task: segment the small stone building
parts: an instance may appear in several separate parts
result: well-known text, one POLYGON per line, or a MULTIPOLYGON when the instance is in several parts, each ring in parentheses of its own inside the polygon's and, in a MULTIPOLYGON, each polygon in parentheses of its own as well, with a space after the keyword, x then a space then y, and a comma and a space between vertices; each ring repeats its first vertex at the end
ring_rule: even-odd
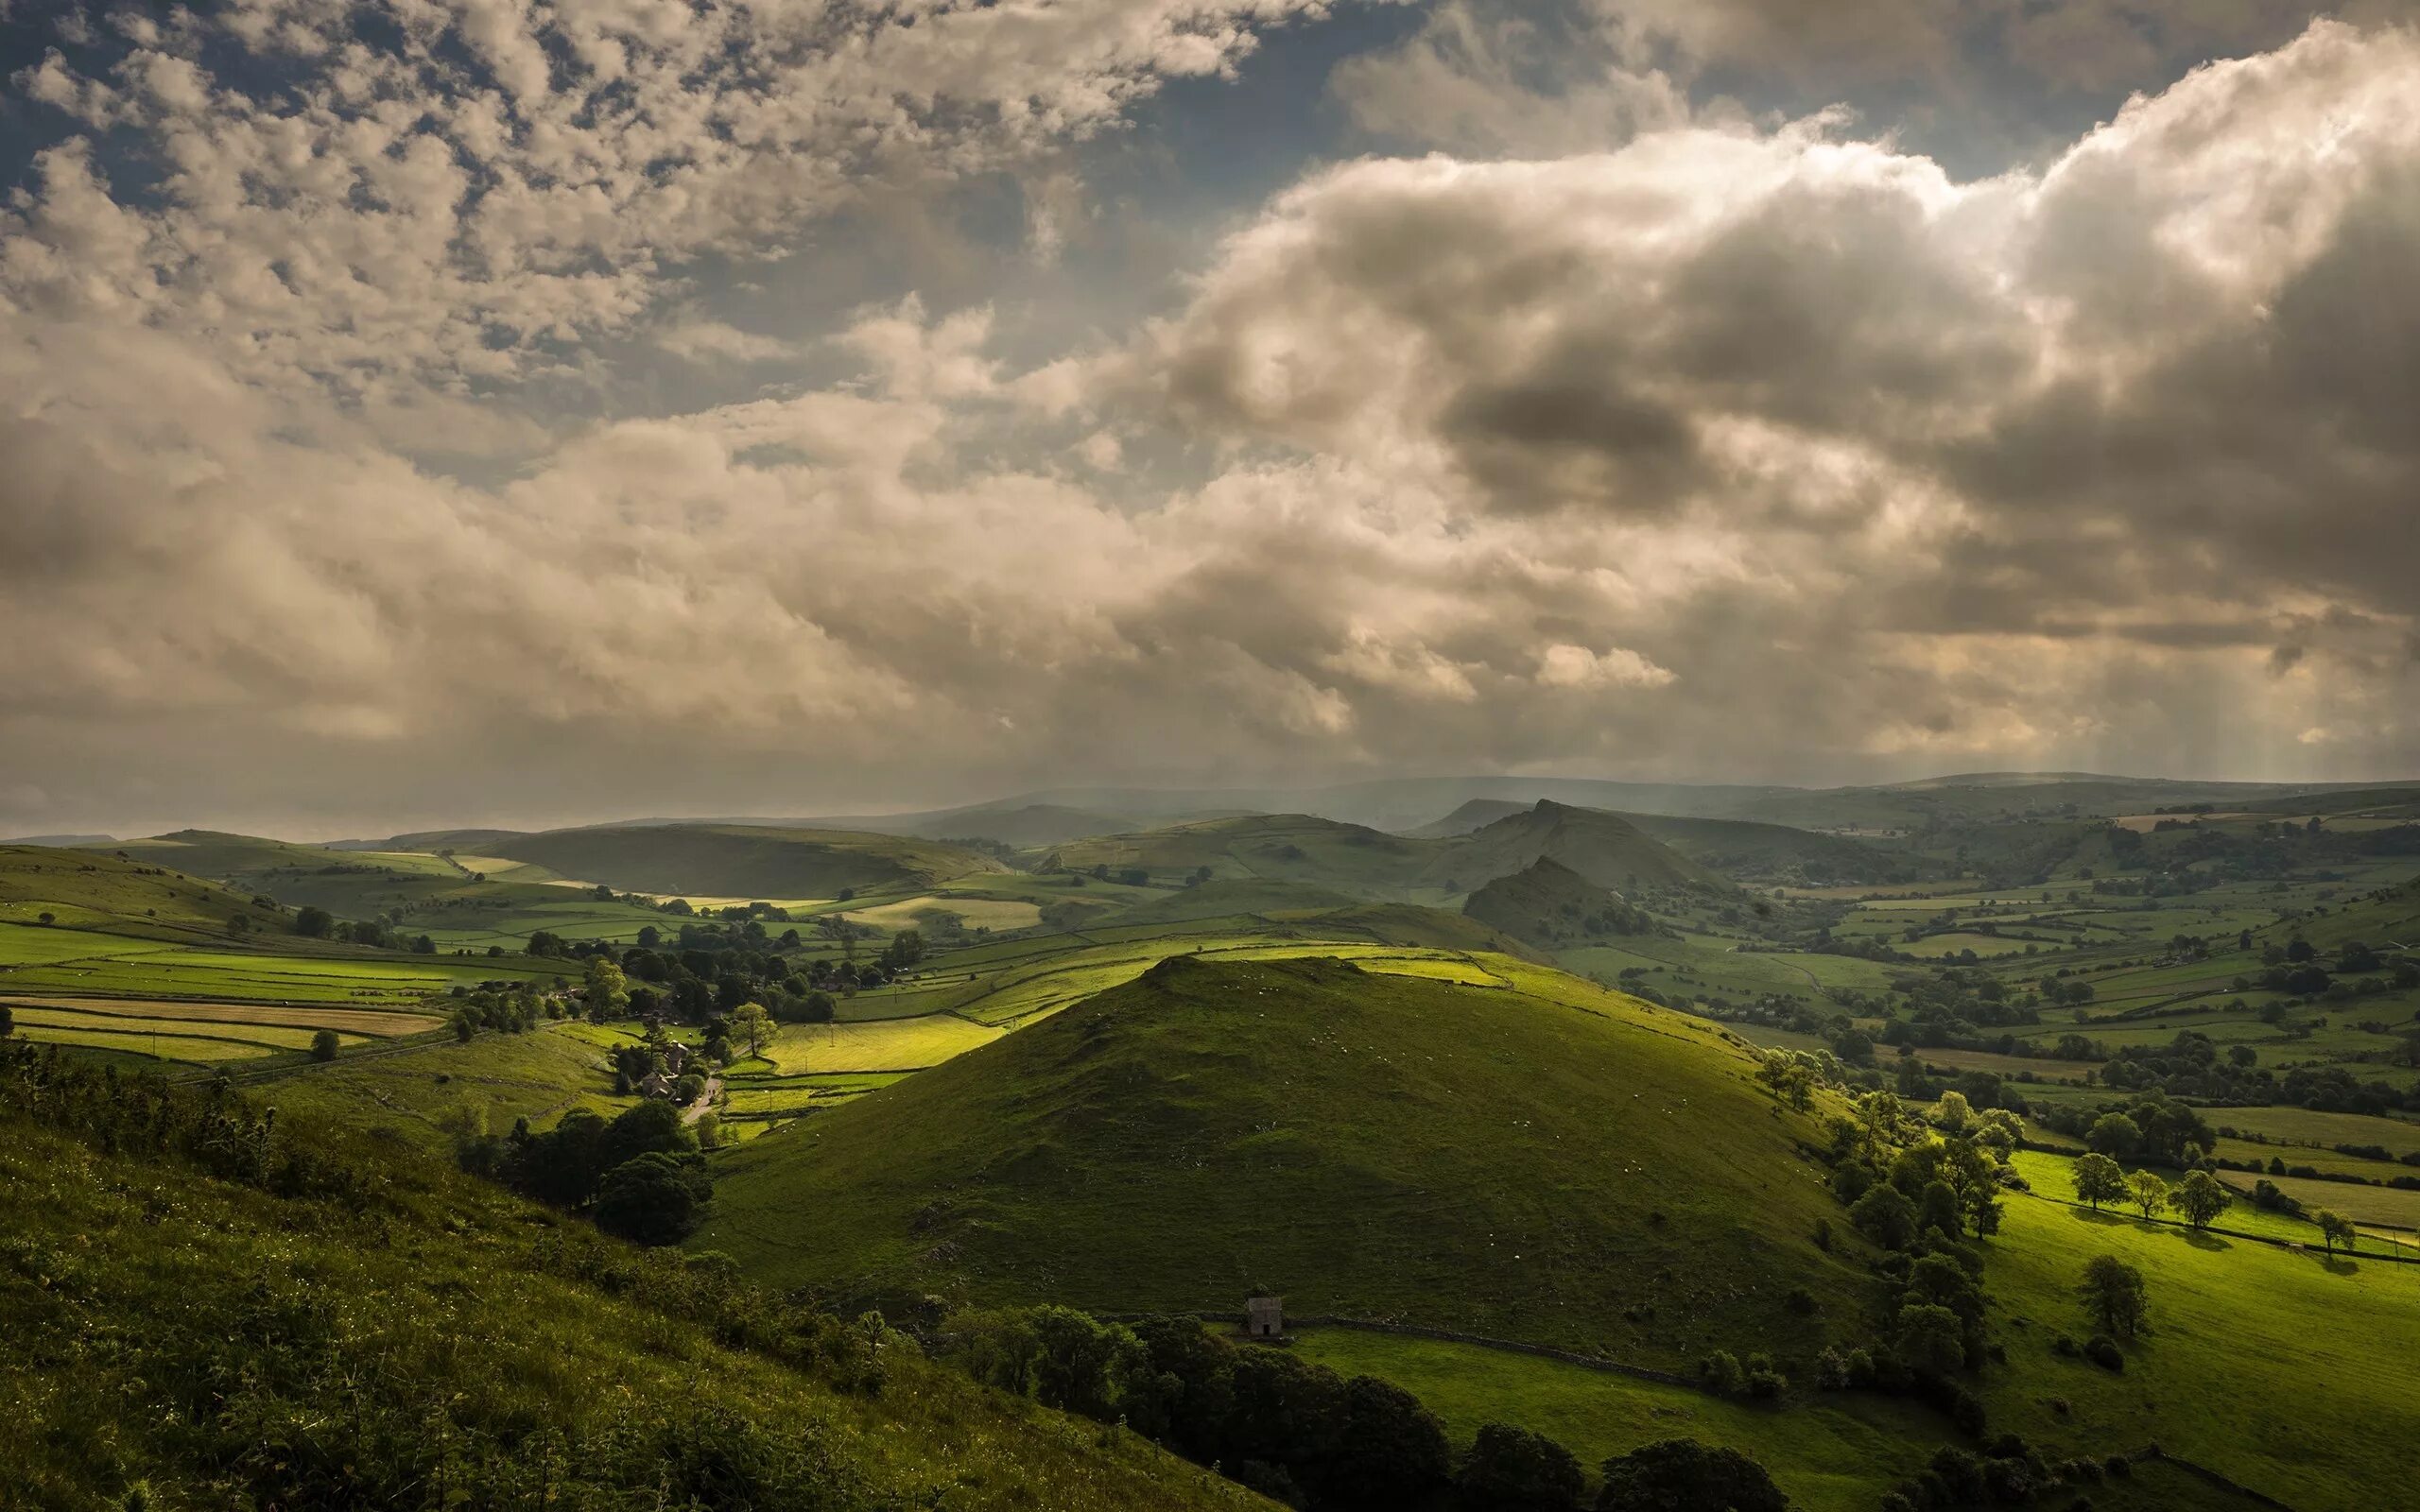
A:
POLYGON ((1272 1296, 1255 1296, 1247 1298, 1245 1327, 1246 1335, 1254 1338, 1278 1338, 1284 1334, 1282 1298, 1272 1296))

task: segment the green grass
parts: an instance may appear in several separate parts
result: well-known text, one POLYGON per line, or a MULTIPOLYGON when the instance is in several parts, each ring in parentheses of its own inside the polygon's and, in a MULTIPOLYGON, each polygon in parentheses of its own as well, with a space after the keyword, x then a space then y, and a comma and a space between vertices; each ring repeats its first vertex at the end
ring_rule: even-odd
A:
POLYGON ((1508 985, 1479 988, 1312 960, 1248 962, 1183 957, 1054 1017, 750 1145, 725 1164, 717 1216, 698 1238, 781 1285, 856 1280, 990 1301, 1053 1300, 1115 1312, 1223 1307, 1258 1282, 1286 1291, 1298 1311, 1392 1316, 1666 1362, 1688 1361, 1715 1343, 1813 1347, 1824 1328, 1784 1308, 1783 1294, 1801 1282, 1849 1317, 1865 1283, 1853 1264, 1812 1245, 1815 1220, 1838 1216, 1819 1172, 1792 1148, 1813 1125, 1778 1108, 1752 1081, 1752 1062, 1715 1028, 1507 956, 1485 960, 1508 985))
POLYGON ((931 887, 961 876, 1002 870, 998 863, 977 852, 937 842, 851 832, 793 830, 742 825, 681 824, 677 825, 565 830, 494 841, 483 849, 496 856, 535 863, 561 877, 661 895, 750 899, 833 899, 845 887, 864 893, 889 887, 931 887))
POLYGON ((535 1129, 546 1129, 574 1107, 587 1107, 609 1117, 636 1100, 612 1096, 613 1077, 604 1051, 580 1032, 586 1026, 554 1022, 523 1035, 485 1033, 463 1044, 447 1039, 387 1055, 349 1057, 325 1064, 305 1063, 258 1090, 261 1101, 354 1126, 388 1129, 406 1142, 433 1149, 446 1145, 438 1121, 464 1106, 476 1109, 490 1129, 501 1134, 526 1116, 535 1129))
POLYGON ((2304 1512, 2368 1512, 2401 1501, 2410 1445, 2420 1433, 2420 1401, 2412 1363, 2420 1357, 2420 1267, 2370 1259, 2334 1262, 2242 1240, 2204 1237, 2023 1197, 2011 1197, 2002 1232, 1990 1243, 1987 1284, 2010 1365, 1990 1373, 1984 1394, 1995 1423, 2063 1454, 2161 1444, 2304 1512), (2154 1333, 2130 1348, 2122 1376, 2055 1354, 2050 1342, 2062 1332, 2080 1339, 2092 1331, 2074 1296, 2085 1262, 2107 1253, 2140 1267, 2149 1281, 2154 1333))
POLYGON ((1000 1031, 949 1015, 933 1015, 912 1019, 782 1026, 771 1043, 763 1049, 763 1058, 779 1074, 913 1070, 933 1065, 994 1040, 1000 1031))
POLYGON ((108 1156, 47 1125, 0 1107, 0 1316, 8 1317, 9 1365, 0 1375, 0 1478, 12 1506, 119 1507, 137 1483, 148 1506, 747 1504, 776 1512, 941 1505, 974 1512, 1242 1508, 1270 1505, 1119 1431, 1077 1421, 987 1390, 897 1346, 883 1349, 879 1390, 847 1389, 838 1372, 811 1373, 734 1344, 713 1288, 676 1262, 651 1261, 424 1160, 285 1116, 278 1135, 316 1150, 315 1180, 350 1173, 329 1194, 281 1198, 171 1160, 108 1156), (810 1494, 685 1478, 679 1465, 720 1458, 725 1478, 802 1450, 817 1464, 810 1494))
POLYGON ((1882 1486, 1918 1469, 1936 1447, 1954 1438, 1939 1415, 1906 1401, 1863 1393, 1817 1396, 1784 1406, 1739 1403, 1691 1389, 1479 1346, 1349 1330, 1314 1328, 1299 1331, 1296 1352, 1342 1373, 1376 1375, 1409 1389, 1443 1419, 1455 1439, 1466 1439, 1486 1422, 1511 1423, 1554 1437, 1590 1468, 1660 1438, 1684 1437, 1738 1450, 1758 1460, 1804 1512, 1872 1512, 1882 1486))

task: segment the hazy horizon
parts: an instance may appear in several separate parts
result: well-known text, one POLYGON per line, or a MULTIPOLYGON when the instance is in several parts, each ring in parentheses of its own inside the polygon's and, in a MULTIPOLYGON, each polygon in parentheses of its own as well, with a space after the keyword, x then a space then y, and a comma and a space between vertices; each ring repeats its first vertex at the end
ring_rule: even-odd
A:
POLYGON ((321 837, 458 824, 918 811, 1070 785, 1300 786, 1443 770, 1827 786, 2015 768, 2359 782, 2420 771, 2420 38, 2411 3, 1849 3, 1434 0, 1070 0, 1017 7, 260 1, 166 15, 81 1, 0 7, 0 833, 120 833, 185 823, 321 837))
MULTIPOLYGON (((2254 787, 2288 789, 2420 786, 2420 777, 2387 777, 2327 782, 2274 782, 2252 779, 2014 769, 1943 773, 1871 783, 1737 783, 1645 781, 1577 774, 1431 773, 1325 782, 1214 785, 1128 783, 1080 784, 985 794, 961 800, 856 810, 792 807, 748 811, 701 808, 533 817, 519 821, 510 814, 422 817, 416 822, 384 823, 375 811, 363 811, 356 826, 301 830, 183 816, 36 833, 0 833, 0 842, 102 835, 122 841, 192 830, 251 834, 301 844, 348 843, 456 830, 540 831, 689 823, 788 824, 804 821, 862 821, 872 828, 884 818, 913 819, 962 810, 1001 811, 1031 806, 1098 807, 1150 823, 1205 812, 1283 812, 1286 794, 1304 799, 1305 813, 1331 806, 1310 801, 1363 789, 1411 788, 1551 787, 1597 783, 1649 789, 1757 789, 1806 793, 1934 785, 2023 786, 2032 782, 2072 781, 2173 784, 2195 788, 2254 787)), ((1406 825, 1439 818, 1463 799, 1439 799, 1437 813, 1407 810, 1399 816, 1406 825)), ((1667 813, 1665 805, 1648 805, 1639 812, 1667 813)))

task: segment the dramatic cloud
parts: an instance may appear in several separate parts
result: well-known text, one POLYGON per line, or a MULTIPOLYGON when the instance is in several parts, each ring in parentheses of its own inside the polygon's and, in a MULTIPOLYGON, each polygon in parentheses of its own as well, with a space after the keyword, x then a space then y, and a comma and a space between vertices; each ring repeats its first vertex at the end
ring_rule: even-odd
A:
MULTIPOLYGON (((1459 767, 1826 780, 2004 764, 2358 777, 2415 758, 2420 477, 2420 38, 2329 23, 2167 84, 2040 163, 1963 174, 1839 111, 1783 119, 1697 86, 1706 68, 1817 74, 1888 33, 1909 69, 1973 48, 1963 9, 1855 5, 1817 35, 1777 7, 1618 8, 1614 30, 1549 34, 1452 9, 1338 79, 1366 127, 1382 123, 1391 69, 1429 68, 1463 156, 1368 157, 1318 167, 1232 223, 1142 324, 1052 340, 1070 322, 1009 292, 1008 268, 1080 285, 1106 265, 1066 240, 1151 207, 1087 190, 1082 145, 1111 139, 1173 77, 1218 79, 1317 5, 1171 0, 863 9, 803 3, 250 0, 204 21, 94 9, 48 33, 15 82, 50 129, 0 222, 0 829, 54 830, 189 818, 313 827, 924 802, 1077 779, 1241 781, 1459 767), (935 306, 912 289, 764 327, 732 313, 873 195, 948 196, 1008 174, 1031 189, 990 234, 999 297, 935 306), (1556 35, 1604 39, 1623 81, 1559 109, 1535 86, 1556 35)), ((2163 58, 2238 36, 2152 7, 2076 4, 2060 14, 2145 31, 2163 58)), ((2052 16, 2007 9, 1995 39, 2052 16)))

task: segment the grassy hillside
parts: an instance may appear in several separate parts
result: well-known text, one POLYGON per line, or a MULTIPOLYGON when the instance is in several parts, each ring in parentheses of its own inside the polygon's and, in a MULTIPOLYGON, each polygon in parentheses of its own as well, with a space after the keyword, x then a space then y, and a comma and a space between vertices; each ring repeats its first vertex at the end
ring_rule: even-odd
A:
POLYGON ((1602 942, 1610 938, 1661 933, 1651 920, 1610 890, 1596 885, 1556 861, 1543 857, 1519 872, 1495 879, 1470 896, 1463 908, 1466 916, 1538 947, 1552 950, 1602 942))
POLYGON ((283 930, 287 922, 282 910, 254 904, 250 896, 143 859, 123 859, 114 855, 35 847, 0 846, 0 923, 34 923, 46 911, 60 929, 101 925, 130 934, 152 935, 162 938, 228 937, 238 916, 267 930, 283 930))
POLYGON ((1178 880, 1207 868, 1212 879, 1280 882, 1310 885, 1358 898, 1400 898, 1421 886, 1420 874, 1434 853, 1434 846, 1355 825, 1301 815, 1261 815, 1185 823, 1135 833, 1088 838, 1054 848, 1051 858, 1062 868, 1081 873, 1104 866, 1113 875, 1134 868, 1150 873, 1154 880, 1178 880))
POLYGON ((1046 1021, 745 1147, 724 1169, 715 1219, 697 1240, 774 1283, 952 1295, 983 1301, 1056 1300, 1105 1311, 1231 1308, 1256 1283, 1283 1292, 1295 1312, 1389 1316, 1678 1364, 1714 1346, 1806 1350, 1858 1319, 1861 1269, 1812 1244, 1816 1220, 1838 1216, 1819 1172, 1793 1145, 1815 1132, 1752 1084, 1751 1062, 1715 1028, 1505 957, 1478 957, 1497 986, 1369 972, 1331 959, 1212 962, 1180 955, 1046 1021), (1784 1305, 1792 1285, 1808 1287, 1822 1310, 1809 1317, 1784 1305))
MULTIPOLYGON (((228 1015, 223 1005, 325 1005, 347 1010, 400 1007, 459 983, 549 976, 562 968, 512 954, 471 959, 385 951, 295 936, 292 914, 244 892, 167 869, 148 858, 178 851, 128 850, 132 859, 91 851, 0 847, 0 998, 38 1007, 20 1016, 27 1037, 79 1045, 116 1057, 216 1063, 297 1051, 293 1036, 308 1026, 273 1011, 228 1015), (113 1022, 138 1014, 144 1022, 113 1022)), ((391 1017, 369 1031, 340 1013, 325 1022, 342 1034, 382 1037, 424 1028, 422 1021, 391 1017)))
POLYGON ((1463 803, 1443 817, 1401 833, 1416 838, 1450 838, 1461 836, 1485 826, 1524 812, 1531 805, 1520 801, 1497 799, 1475 799, 1463 803))
POLYGON ((1427 868, 1428 881, 1450 891, 1473 890, 1489 880, 1520 871, 1540 859, 1551 859, 1601 887, 1631 891, 1647 886, 1698 886, 1731 891, 1731 885, 1711 869, 1680 854, 1620 816, 1542 800, 1527 811, 1492 822, 1459 840, 1441 843, 1427 868))
POLYGON ((214 1121, 251 1128, 251 1115, 184 1094, 68 1079, 0 1051, 0 1202, 12 1215, 0 1250, 0 1314, 9 1318, 9 1367, 0 1373, 0 1478, 11 1507, 747 1507, 758 1512, 873 1512, 895 1507, 1125 1509, 1268 1506, 1132 1437, 981 1389, 883 1335, 734 1294, 717 1265, 643 1255, 422 1160, 337 1128, 282 1118, 259 1165, 209 1135, 214 1121))
POLYGON ((1944 866, 1858 840, 1779 825, 1741 820, 1674 817, 1633 814, 1624 816, 1635 827, 1688 858, 1739 881, 1820 886, 1842 884, 1907 881, 1947 872, 1944 866))
POLYGON ((535 864, 563 877, 650 893, 768 900, 831 899, 844 888, 858 891, 928 887, 961 876, 1002 869, 1000 864, 976 852, 937 842, 848 832, 786 830, 735 825, 670 825, 557 831, 497 841, 491 847, 495 855, 535 864))

